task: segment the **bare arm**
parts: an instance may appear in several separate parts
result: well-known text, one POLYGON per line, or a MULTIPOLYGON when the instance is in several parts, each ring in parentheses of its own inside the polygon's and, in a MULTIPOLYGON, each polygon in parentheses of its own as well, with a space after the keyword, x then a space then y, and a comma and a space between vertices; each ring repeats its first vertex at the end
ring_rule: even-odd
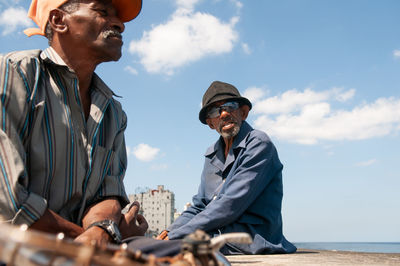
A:
POLYGON ((116 198, 110 198, 102 201, 89 207, 86 211, 82 220, 83 229, 86 230, 75 239, 75 240, 79 242, 89 242, 94 240, 98 245, 102 245, 107 244, 110 240, 110 236, 102 229, 96 226, 87 229, 92 223, 104 220, 112 220, 118 224, 121 219, 121 206, 119 202, 116 198))
MULTIPOLYGON (((90 225, 95 222, 107 219, 112 220, 118 224, 123 239, 133 236, 143 236, 148 228, 148 224, 144 217, 138 213, 140 206, 138 202, 134 202, 128 212, 122 216, 121 211, 121 207, 118 200, 114 198, 110 198, 90 207, 86 213, 82 221, 85 229, 90 225)), ((98 245, 103 245, 110 241, 109 235, 102 229, 96 226, 90 228, 82 234, 77 237, 75 241, 84 242, 95 240, 98 245)))
POLYGON ((84 227, 81 227, 73 223, 66 220, 51 210, 47 209, 42 217, 33 224, 32 224, 30 228, 44 232, 56 234, 62 232, 67 236, 79 242, 88 242, 95 240, 98 245, 103 245, 110 242, 110 237, 104 230, 98 227, 92 227, 86 231, 85 230, 88 226, 95 222, 107 219, 115 221, 119 226, 121 232, 122 238, 125 238, 133 236, 143 236, 147 230, 148 226, 147 222, 143 216, 137 213, 140 207, 139 203, 135 202, 130 209, 125 215, 121 215, 121 207, 118 200, 111 198, 98 203, 90 207, 86 212, 82 221, 84 227))
POLYGON ((83 228, 73 223, 68 221, 49 209, 46 209, 43 215, 35 222, 30 226, 31 229, 38 230, 44 232, 56 234, 61 232, 65 234, 67 237, 74 238, 84 232, 83 228))

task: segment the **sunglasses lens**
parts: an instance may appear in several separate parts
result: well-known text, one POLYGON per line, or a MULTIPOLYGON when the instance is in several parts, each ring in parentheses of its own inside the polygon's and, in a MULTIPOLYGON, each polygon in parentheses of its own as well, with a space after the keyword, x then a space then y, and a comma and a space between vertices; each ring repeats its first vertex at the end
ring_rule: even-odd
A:
POLYGON ((230 112, 234 111, 235 110, 239 107, 239 104, 236 102, 230 102, 226 103, 220 106, 220 108, 222 108, 227 111, 230 112))
POLYGON ((210 118, 215 118, 219 116, 220 114, 220 110, 219 112, 220 108, 218 107, 214 107, 210 109, 207 116, 210 118))
POLYGON ((230 113, 235 110, 239 108, 239 103, 237 102, 228 102, 218 107, 212 107, 208 112, 207 116, 210 118, 214 118, 219 117, 223 109, 224 110, 230 113))

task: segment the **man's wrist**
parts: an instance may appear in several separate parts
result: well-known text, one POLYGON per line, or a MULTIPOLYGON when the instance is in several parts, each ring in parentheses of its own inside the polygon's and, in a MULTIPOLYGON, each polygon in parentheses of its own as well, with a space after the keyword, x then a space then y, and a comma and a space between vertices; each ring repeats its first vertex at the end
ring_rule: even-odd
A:
POLYGON ((98 221, 93 223, 88 226, 86 230, 87 230, 93 227, 98 227, 105 231, 109 236, 112 241, 118 244, 120 244, 122 241, 121 233, 120 232, 117 223, 116 223, 112 220, 101 220, 103 221, 98 221))
POLYGON ((93 226, 89 228, 84 232, 90 232, 90 234, 91 236, 96 235, 100 237, 100 238, 108 243, 113 243, 113 240, 108 232, 102 228, 97 226, 93 226))

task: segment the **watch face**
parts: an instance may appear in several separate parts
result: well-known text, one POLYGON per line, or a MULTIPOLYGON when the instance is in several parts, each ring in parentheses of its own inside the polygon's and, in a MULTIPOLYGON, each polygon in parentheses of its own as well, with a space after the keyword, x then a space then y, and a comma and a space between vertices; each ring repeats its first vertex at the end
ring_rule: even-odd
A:
POLYGON ((93 223, 87 229, 93 226, 97 226, 101 228, 107 232, 110 236, 113 241, 119 244, 120 242, 121 244, 122 237, 117 224, 114 221, 110 220, 104 220, 93 223))
POLYGON ((107 231, 107 232, 111 237, 114 242, 119 243, 121 242, 122 238, 119 230, 117 225, 114 221, 110 220, 105 220, 100 223, 102 228, 107 231))
POLYGON ((117 243, 121 242, 121 235, 119 230, 118 227, 115 222, 112 221, 109 225, 110 231, 113 233, 111 234, 115 242, 116 241, 117 243))

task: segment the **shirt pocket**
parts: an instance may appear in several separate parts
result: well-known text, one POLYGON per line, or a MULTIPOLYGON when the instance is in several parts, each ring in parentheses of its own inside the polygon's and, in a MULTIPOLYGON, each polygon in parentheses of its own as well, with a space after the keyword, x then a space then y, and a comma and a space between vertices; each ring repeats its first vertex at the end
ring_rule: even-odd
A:
POLYGON ((96 194, 100 187, 105 177, 108 173, 110 166, 113 161, 115 156, 115 152, 111 149, 107 149, 101 146, 96 146, 93 155, 93 159, 90 174, 88 178, 86 188, 87 186, 87 195, 89 199, 96 194))

